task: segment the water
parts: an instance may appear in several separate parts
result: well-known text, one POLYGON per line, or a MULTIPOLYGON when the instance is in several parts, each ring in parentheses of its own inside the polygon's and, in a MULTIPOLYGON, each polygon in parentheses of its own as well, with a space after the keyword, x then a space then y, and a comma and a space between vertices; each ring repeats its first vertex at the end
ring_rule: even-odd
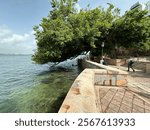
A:
POLYGON ((21 113, 32 112, 38 112, 42 113, 47 112, 57 112, 69 89, 74 80, 77 76, 79 72, 76 66, 69 65, 69 63, 67 62, 61 65, 70 69, 68 71, 60 69, 60 67, 51 67, 48 65, 39 65, 32 63, 30 55, 0 55, 0 112, 10 113, 15 112, 21 113))

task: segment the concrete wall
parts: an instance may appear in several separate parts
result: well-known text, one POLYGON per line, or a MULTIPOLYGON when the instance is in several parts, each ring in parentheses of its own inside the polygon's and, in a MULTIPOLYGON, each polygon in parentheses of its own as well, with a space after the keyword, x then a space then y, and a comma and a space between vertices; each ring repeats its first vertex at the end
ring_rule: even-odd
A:
MULTIPOLYGON (((135 62, 134 61, 133 67, 136 69, 141 70, 145 72, 149 72, 149 67, 148 67, 150 63, 150 61, 148 61, 148 58, 144 57, 146 58, 141 57, 143 58, 140 57, 138 58, 132 58, 135 62)), ((106 63, 109 65, 115 65, 117 66, 126 65, 126 67, 128 62, 127 59, 105 59, 106 63)))
POLYGON ((128 73, 119 69, 110 67, 106 65, 104 65, 94 62, 87 60, 82 60, 82 67, 85 68, 98 69, 103 69, 108 70, 113 72, 117 72, 119 74, 128 74, 128 73))
MULTIPOLYGON (((115 75, 120 74, 127 75, 128 73, 118 69, 103 65, 93 62, 86 60, 80 60, 80 64, 85 68, 89 68, 88 69, 84 69, 82 72, 76 79, 72 85, 61 107, 59 111, 59 113, 93 113, 98 112, 97 101, 96 95, 95 92, 95 74, 98 73, 102 75, 102 74, 106 74, 104 75, 115 73, 115 75), (92 69, 89 69, 90 68, 92 69)), ((125 80, 126 82, 126 79, 123 79, 123 81, 125 80)), ((120 81, 119 79, 118 81, 120 81)), ((123 83, 124 85, 124 82, 123 83)))
POLYGON ((105 68, 101 67, 105 65, 99 66, 100 64, 95 62, 89 61, 83 59, 82 61, 81 59, 81 65, 83 69, 87 68, 96 69, 103 69, 105 68), (93 65, 93 63, 94 63, 94 64, 93 65))
POLYGON ((94 77, 93 74, 94 74, 92 70, 88 69, 85 69, 76 79, 70 89, 61 107, 59 111, 59 113, 85 113, 90 112, 94 113, 98 111, 96 105, 96 97, 94 88, 93 77, 94 77))
POLYGON ((146 73, 150 73, 150 63, 147 63, 146 66, 146 73))
POLYGON ((126 59, 105 59, 106 63, 109 65, 117 65, 115 66, 125 65, 126 63, 126 59))
POLYGON ((147 62, 134 62, 133 67, 136 69, 141 70, 145 72, 146 72, 146 66, 147 62))

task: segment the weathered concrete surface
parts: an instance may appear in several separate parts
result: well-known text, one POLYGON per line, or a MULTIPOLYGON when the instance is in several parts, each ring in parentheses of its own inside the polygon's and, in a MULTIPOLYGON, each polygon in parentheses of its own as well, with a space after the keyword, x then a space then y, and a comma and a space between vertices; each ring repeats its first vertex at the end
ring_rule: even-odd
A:
POLYGON ((111 70, 101 69, 95 69, 93 70, 94 74, 94 85, 109 86, 117 86, 124 87, 122 86, 126 87, 127 85, 127 76, 128 74, 126 72, 122 71, 118 71, 118 68, 116 72, 115 69, 113 69, 110 71, 111 70))
MULTIPOLYGON (((147 101, 150 102, 150 73, 146 73, 141 70, 134 69, 137 71, 134 72, 130 71, 128 77, 128 83, 127 85, 130 90, 134 92, 134 93, 142 98, 147 101)), ((121 66, 120 65, 120 69, 126 71, 127 71, 127 67, 121 66)), ((112 66, 115 67, 117 66, 112 66)))
POLYGON ((123 71, 120 69, 115 68, 108 66, 104 65, 94 62, 87 60, 83 60, 82 63, 84 68, 98 69, 104 69, 108 71, 115 72, 117 74, 128 74, 128 72, 123 71))
MULTIPOLYGON (((137 85, 137 86, 132 83, 144 83, 145 81, 149 82, 150 77, 145 77, 139 76, 139 75, 138 71, 133 73, 129 72, 128 84, 127 87, 115 87, 117 86, 109 87, 111 86, 94 85, 95 83, 95 73, 101 73, 109 71, 114 72, 118 74, 124 73, 126 74, 128 73, 121 70, 108 67, 106 67, 97 63, 94 63, 94 66, 98 64, 98 68, 104 68, 102 69, 85 69, 77 78, 74 82, 65 99, 59 111, 59 113, 93 113, 97 112, 104 113, 114 113, 112 112, 119 113, 130 113, 150 113, 150 102, 149 85, 144 89, 143 90, 142 86, 137 85)), ((91 62, 87 62, 92 66, 93 66, 91 62)), ((145 76, 145 73, 144 75, 142 71, 143 76, 145 76)))
POLYGON ((124 65, 128 62, 127 61, 126 59, 115 59, 105 58, 106 63, 110 65, 114 65, 119 66, 117 65, 121 66, 119 65, 124 65))
POLYGON ((59 111, 59 113, 63 113, 67 112, 71 113, 79 113, 94 112, 92 113, 97 112, 96 103, 96 97, 94 88, 93 84, 93 71, 91 70, 85 69, 77 78, 74 82, 65 99, 59 111))
POLYGON ((107 70, 85 69, 77 78, 73 84, 64 101, 59 111, 59 113, 96 113, 94 112, 101 113, 137 113, 145 113, 150 112, 150 101, 146 100, 135 91, 132 90, 127 87, 120 87, 112 86, 114 87, 106 86, 94 85, 94 74, 100 72, 100 71, 104 72, 107 70))
POLYGON ((109 87, 95 86, 96 92, 98 103, 97 107, 99 108, 99 112, 104 113, 149 113, 150 111, 150 104, 137 95, 132 91, 130 89, 117 87, 109 87))

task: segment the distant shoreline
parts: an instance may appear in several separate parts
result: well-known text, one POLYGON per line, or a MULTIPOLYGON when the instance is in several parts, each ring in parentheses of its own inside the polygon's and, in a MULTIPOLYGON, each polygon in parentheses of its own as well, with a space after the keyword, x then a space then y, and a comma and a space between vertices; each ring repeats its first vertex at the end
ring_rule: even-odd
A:
POLYGON ((7 56, 31 56, 33 54, 6 54, 0 53, 0 55, 7 56))

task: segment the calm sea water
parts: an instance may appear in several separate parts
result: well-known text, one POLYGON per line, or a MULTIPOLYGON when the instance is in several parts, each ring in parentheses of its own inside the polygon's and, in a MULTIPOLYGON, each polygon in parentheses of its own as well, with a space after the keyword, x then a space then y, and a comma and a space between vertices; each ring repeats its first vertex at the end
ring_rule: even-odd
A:
POLYGON ((77 66, 72 66, 71 63, 65 62, 67 63, 62 64, 62 66, 67 68, 70 70, 62 70, 59 66, 55 67, 51 67, 48 65, 40 65, 34 64, 31 60, 31 56, 29 55, 0 55, 0 112, 4 112, 8 113, 17 112, 57 112, 65 96, 74 80, 77 76, 79 73, 77 66))

